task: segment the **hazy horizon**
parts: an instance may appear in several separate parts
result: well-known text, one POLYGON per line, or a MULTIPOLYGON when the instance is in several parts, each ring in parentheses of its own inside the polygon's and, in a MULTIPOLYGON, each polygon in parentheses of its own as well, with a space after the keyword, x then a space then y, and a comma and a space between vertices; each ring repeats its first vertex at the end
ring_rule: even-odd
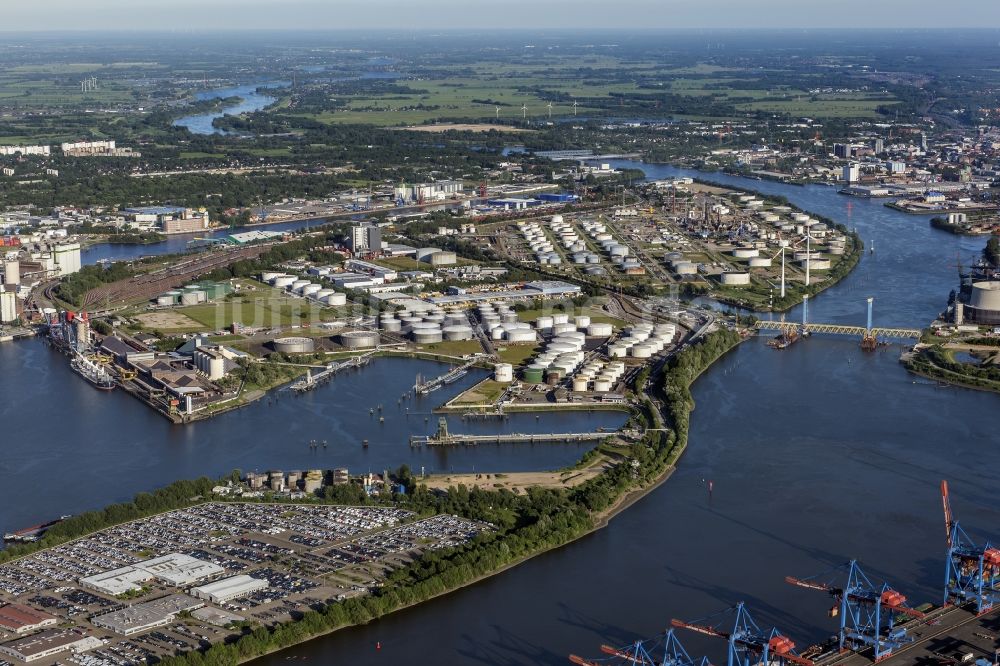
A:
POLYGON ((198 0, 37 0, 31 4, 18 2, 6 7, 0 31, 30 32, 92 30, 120 31, 125 30, 190 31, 207 30, 294 30, 409 29, 413 30, 484 29, 825 29, 883 28, 887 29, 1000 28, 1000 3, 985 3, 981 0, 952 0, 944 13, 941 3, 928 0, 842 0, 821 5, 803 0, 702 0, 696 4, 685 0, 567 0, 510 0, 502 4, 470 3, 465 0, 198 0))

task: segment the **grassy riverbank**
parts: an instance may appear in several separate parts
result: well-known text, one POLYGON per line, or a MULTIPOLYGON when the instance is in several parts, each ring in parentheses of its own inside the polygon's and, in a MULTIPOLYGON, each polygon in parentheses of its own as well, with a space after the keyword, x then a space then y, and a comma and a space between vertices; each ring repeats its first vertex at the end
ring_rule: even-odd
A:
POLYGON ((935 345, 915 352, 901 361, 908 371, 921 376, 961 387, 985 391, 1000 392, 1000 366, 992 365, 986 367, 957 361, 950 351, 939 345, 935 345))

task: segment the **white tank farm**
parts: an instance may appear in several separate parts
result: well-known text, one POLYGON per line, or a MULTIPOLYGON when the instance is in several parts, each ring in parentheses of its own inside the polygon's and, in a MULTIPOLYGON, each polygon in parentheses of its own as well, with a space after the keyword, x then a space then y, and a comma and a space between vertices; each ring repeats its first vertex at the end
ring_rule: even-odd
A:
POLYGON ((494 380, 498 382, 512 382, 514 378, 513 365, 506 363, 499 363, 494 366, 494 380))
POLYGON ((765 257, 755 257, 750 259, 748 265, 752 268, 766 268, 771 267, 772 263, 772 259, 765 257))
POLYGON ((587 379, 578 376, 573 379, 572 390, 579 393, 585 392, 588 390, 589 382, 587 379))
POLYGON ((473 332, 471 328, 467 326, 449 326, 442 329, 443 334, 445 339, 451 341, 459 341, 472 339, 473 335, 473 332))
POLYGON ((721 276, 721 281, 723 285, 732 286, 748 286, 751 282, 749 273, 737 272, 739 273, 723 273, 721 276))
POLYGON ((293 276, 284 275, 274 278, 273 282, 273 286, 283 289, 289 287, 294 284, 298 280, 293 276))
POLYGON ((587 335, 591 337, 609 337, 613 332, 613 327, 611 323, 597 322, 592 322, 587 328, 587 335))
POLYGON ((737 248, 733 250, 733 256, 736 258, 745 258, 743 259, 758 257, 760 253, 758 249, 752 248, 737 248))
POLYGON ((536 340, 536 335, 534 331, 529 329, 516 329, 507 331, 506 330, 505 337, 508 342, 515 343, 534 343, 536 340))
POLYGON ((552 317, 548 316, 541 316, 536 319, 535 324, 536 328, 540 330, 547 330, 552 328, 554 321, 552 317))

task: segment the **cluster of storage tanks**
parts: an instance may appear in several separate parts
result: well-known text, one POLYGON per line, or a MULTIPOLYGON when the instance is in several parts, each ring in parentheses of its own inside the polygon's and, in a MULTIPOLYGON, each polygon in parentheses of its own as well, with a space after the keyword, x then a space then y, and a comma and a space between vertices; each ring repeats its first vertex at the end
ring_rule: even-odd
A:
POLYGON ((617 241, 607 230, 603 223, 596 221, 584 221, 580 223, 584 230, 602 249, 608 256, 612 263, 616 264, 624 271, 641 268, 640 262, 630 256, 630 250, 628 246, 617 241))
POLYGON ((261 277, 263 282, 280 289, 284 289, 291 293, 312 299, 324 305, 336 307, 346 305, 347 301, 346 294, 324 287, 320 284, 314 283, 309 280, 301 279, 294 276, 276 272, 264 272, 261 277))
POLYGON ((535 384, 546 383, 553 386, 572 375, 583 363, 585 356, 583 349, 586 341, 585 333, 574 330, 554 335, 545 346, 542 352, 535 357, 530 364, 523 369, 523 378, 525 382, 535 384))
POLYGON ((444 341, 456 341, 472 339, 474 335, 465 313, 459 310, 445 310, 435 306, 419 311, 406 309, 391 313, 387 312, 380 315, 379 322, 380 328, 387 332, 407 335, 417 344, 429 344, 444 341))
POLYGON ((634 326, 624 332, 622 337, 608 346, 608 355, 612 358, 623 358, 628 356, 638 359, 648 359, 659 353, 672 343, 677 333, 676 325, 670 323, 656 324, 642 323, 634 326))
POLYGON ((524 237, 539 263, 545 265, 557 265, 561 263, 561 257, 555 250, 554 246, 537 223, 524 221, 520 221, 516 224, 519 230, 524 237))
POLYGON ((157 306, 188 305, 194 305, 219 299, 232 292, 234 288, 227 282, 204 282, 185 286, 183 289, 168 291, 156 298, 157 306))
POLYGON ((535 332, 529 324, 520 321, 516 312, 506 304, 492 304, 484 303, 477 306, 477 313, 482 324, 484 331, 488 331, 491 339, 495 341, 504 341, 515 344, 535 343, 537 339, 535 332))
POLYGON ((574 263, 580 265, 590 264, 595 265, 601 261, 598 255, 588 250, 588 246, 580 237, 573 226, 565 221, 562 215, 554 215, 551 219, 550 223, 553 233, 557 235, 564 248, 571 254, 574 263))
POLYGON ((543 334, 557 336, 577 331, 586 332, 586 337, 609 337, 614 330, 610 323, 592 322, 590 317, 585 315, 576 316, 571 318, 569 314, 563 313, 558 313, 548 316, 538 317, 535 321, 535 328, 543 334))

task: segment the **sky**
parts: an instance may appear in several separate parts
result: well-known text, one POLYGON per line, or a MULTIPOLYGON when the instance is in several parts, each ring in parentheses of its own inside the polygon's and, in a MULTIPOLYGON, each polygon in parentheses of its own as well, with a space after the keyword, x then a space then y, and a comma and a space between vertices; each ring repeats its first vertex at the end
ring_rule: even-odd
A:
POLYGON ((769 0, 115 0, 0 0, 0 31, 109 30, 324 29, 377 28, 431 30, 435 29, 476 28, 690 28, 954 28, 967 27, 1000 29, 1000 0, 769 0))

